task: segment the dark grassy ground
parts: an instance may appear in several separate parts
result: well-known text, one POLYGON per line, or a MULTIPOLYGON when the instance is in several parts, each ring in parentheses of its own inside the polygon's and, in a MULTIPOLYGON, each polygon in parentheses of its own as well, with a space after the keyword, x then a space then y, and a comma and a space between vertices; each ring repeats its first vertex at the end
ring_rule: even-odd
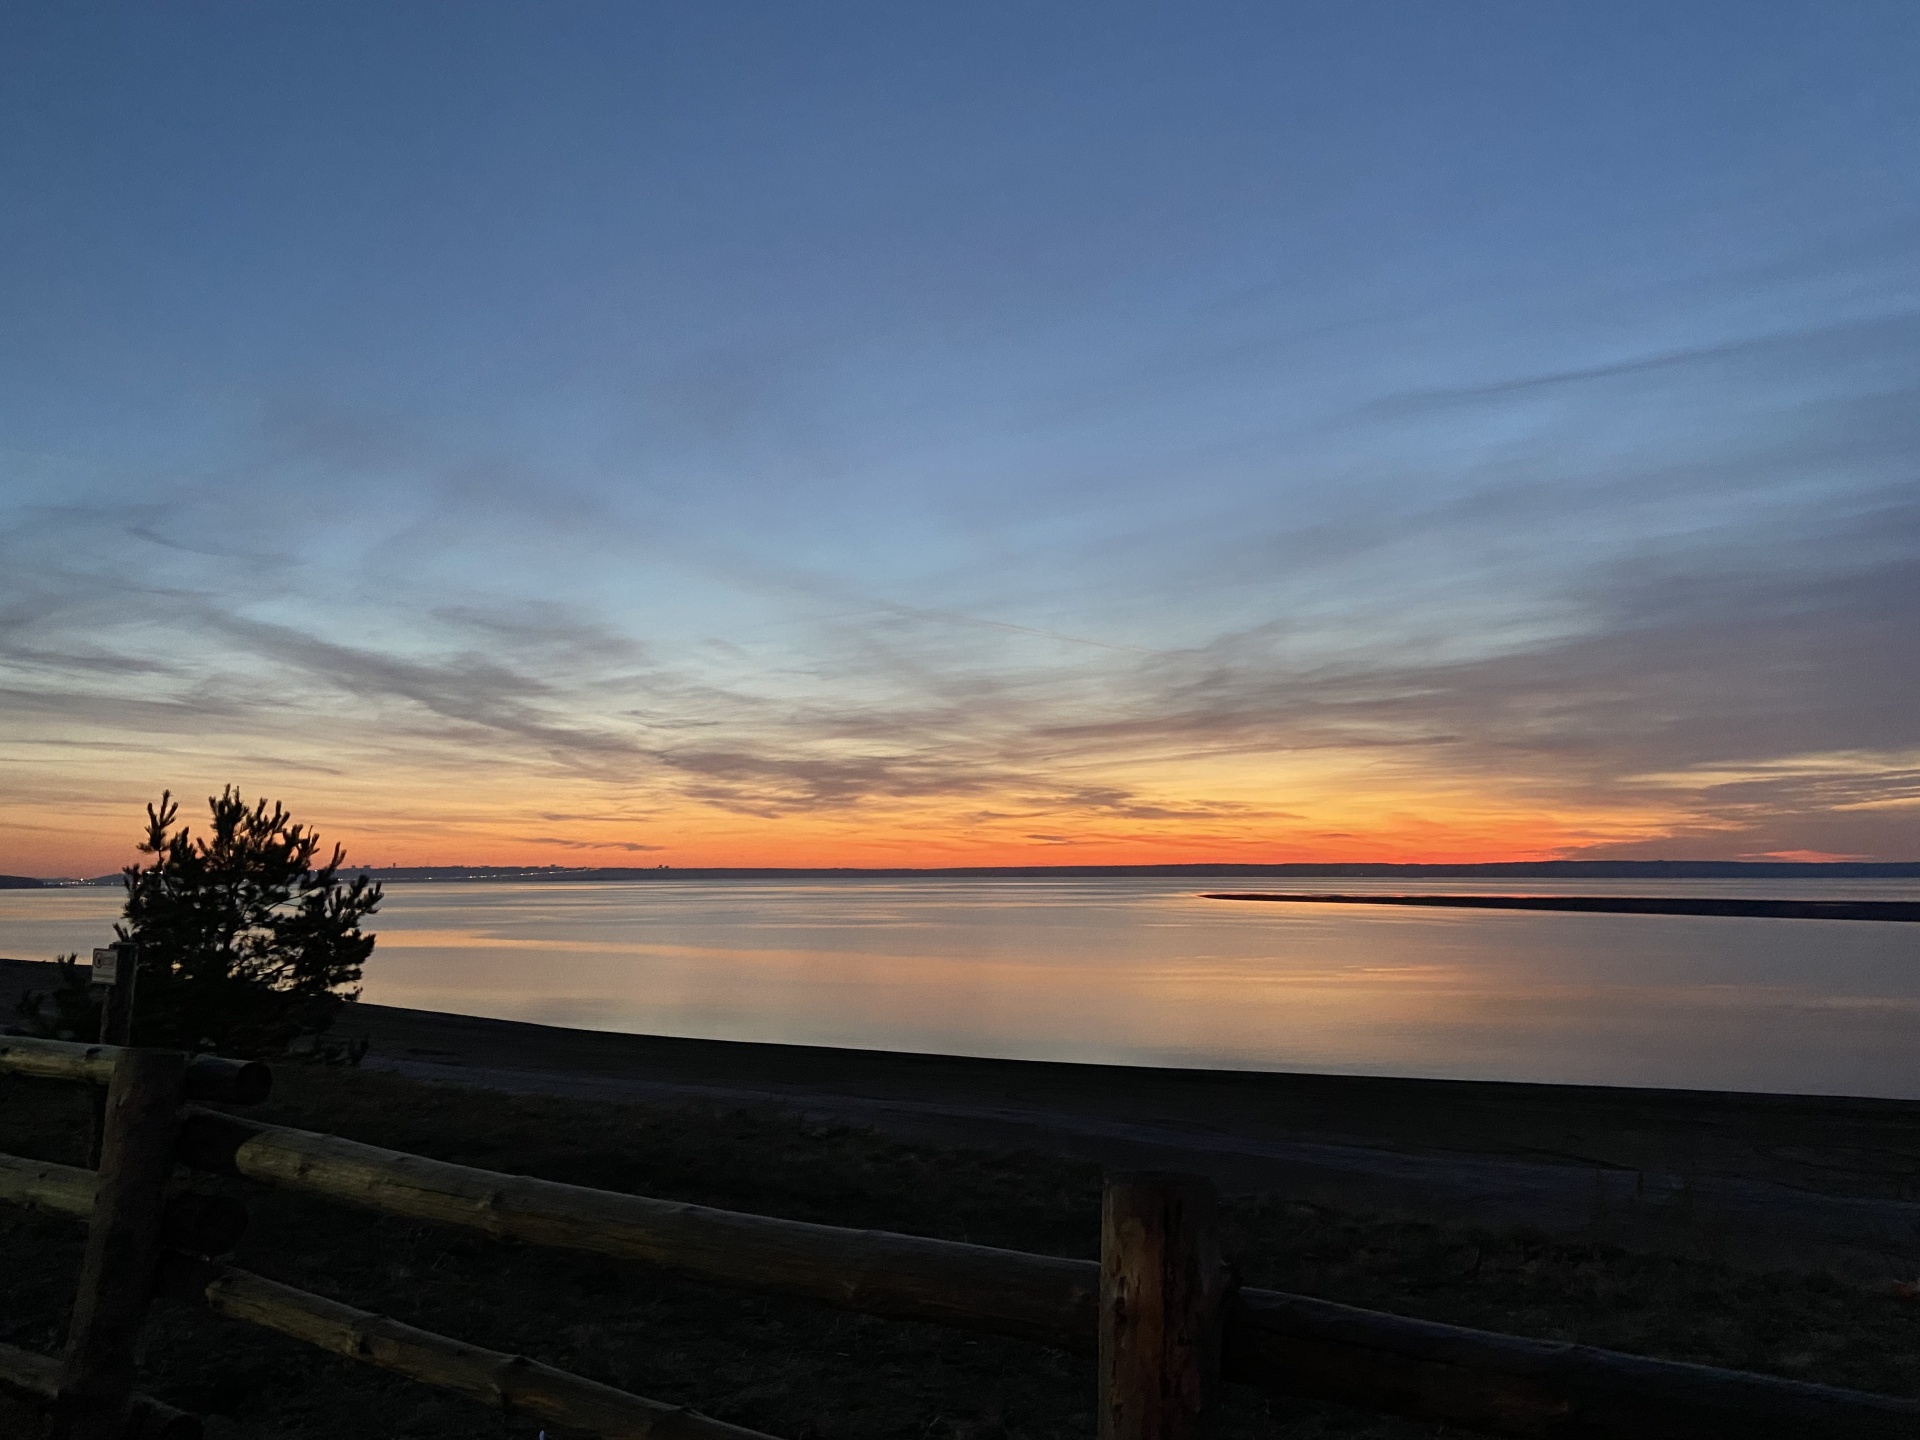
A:
MULTIPOLYGON (((247 1186, 255 1224, 237 1261, 266 1275, 480 1344, 518 1353, 782 1436, 835 1440, 1085 1436, 1093 1433, 1091 1365, 1035 1347, 720 1291, 603 1259, 497 1243, 247 1186)), ((922 1149, 771 1113, 531 1099, 427 1086, 358 1071, 286 1066, 266 1118, 475 1165, 794 1218, 898 1230, 1084 1257, 1096 1253, 1099 1175, 1090 1167, 1036 1157, 922 1149)), ((1603 1247, 1341 1214, 1267 1199, 1232 1206, 1235 1244, 1247 1281, 1430 1318, 1910 1395, 1920 1393, 1920 1304, 1814 1276, 1738 1274, 1708 1262, 1629 1255, 1603 1247)), ((169 1306, 153 1322, 143 1381, 150 1392, 211 1417, 214 1436, 309 1440, 429 1440, 533 1433, 465 1402, 232 1322, 169 1306)), ((0 1209, 0 1339, 44 1351, 58 1349, 82 1239, 75 1223, 0 1209)), ((85 1097, 71 1089, 0 1078, 0 1151, 77 1163, 85 1097)), ((1238 1396, 1227 1435, 1416 1437, 1441 1431, 1343 1412, 1238 1396)))

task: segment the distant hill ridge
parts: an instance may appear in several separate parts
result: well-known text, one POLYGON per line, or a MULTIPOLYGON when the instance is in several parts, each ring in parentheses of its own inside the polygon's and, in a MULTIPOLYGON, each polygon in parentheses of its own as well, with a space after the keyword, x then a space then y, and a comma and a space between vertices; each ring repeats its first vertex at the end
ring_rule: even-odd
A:
POLYGON ((1793 862, 1568 860, 1469 864, 1308 863, 1277 864, 1077 865, 912 868, 812 867, 673 867, 452 866, 372 868, 357 872, 394 882, 483 880, 618 881, 710 879, 951 878, 1128 878, 1284 877, 1309 878, 1722 879, 1861 878, 1920 878, 1920 862, 1793 862))
MULTIPOLYGON (((620 881, 710 879, 954 878, 1305 878, 1721 879, 1920 878, 1920 862, 1802 862, 1565 860, 1466 864, 1402 864, 1363 862, 1252 864, 1206 863, 1170 865, 943 867, 596 867, 467 865, 357 868, 351 872, 395 883, 500 880, 553 881, 620 881)), ((0 875, 0 889, 81 885, 120 886, 123 877, 118 873, 77 881, 0 875)))

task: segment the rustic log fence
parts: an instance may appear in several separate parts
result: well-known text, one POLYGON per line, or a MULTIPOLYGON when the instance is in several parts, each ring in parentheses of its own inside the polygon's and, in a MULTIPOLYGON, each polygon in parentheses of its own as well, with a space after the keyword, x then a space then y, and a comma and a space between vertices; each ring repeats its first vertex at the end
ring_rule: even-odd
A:
POLYGON ((1738 1435, 1753 1440, 1832 1440, 1920 1435, 1920 1402, 1474 1330, 1235 1285, 1221 1255, 1213 1190, 1188 1176, 1113 1176, 1105 1191, 1100 1262, 758 1216, 491 1172, 257 1121, 204 1106, 257 1103, 272 1085, 265 1067, 160 1051, 0 1037, 0 1072, 108 1086, 98 1171, 0 1155, 0 1200, 88 1220, 88 1246, 66 1354, 59 1360, 0 1345, 0 1387, 46 1412, 56 1440, 193 1440, 199 1421, 134 1391, 134 1339, 153 1298, 181 1300, 482 1401, 528 1421, 604 1436, 685 1440, 753 1440, 755 1432, 353 1308, 221 1263, 245 1227, 239 1201, 169 1189, 176 1165, 304 1192, 378 1212, 546 1246, 635 1260, 694 1279, 890 1318, 955 1326, 1098 1356, 1100 1440, 1205 1440, 1216 1428, 1222 1383, 1451 1425, 1484 1434, 1556 1440, 1676 1440, 1738 1435))

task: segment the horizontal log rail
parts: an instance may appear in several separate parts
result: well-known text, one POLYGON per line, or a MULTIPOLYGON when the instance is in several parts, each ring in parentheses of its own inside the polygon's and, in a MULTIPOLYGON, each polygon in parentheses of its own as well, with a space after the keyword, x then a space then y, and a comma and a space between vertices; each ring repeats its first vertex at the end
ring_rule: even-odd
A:
MULTIPOLYGON (((102 1086, 109 1084, 122 1051, 122 1047, 15 1036, 0 1036, 0 1073, 102 1086)), ((261 1103, 271 1095, 272 1068, 260 1062, 235 1060, 213 1055, 193 1055, 188 1060, 185 1084, 187 1098, 201 1102, 249 1105, 261 1103)))
MULTIPOLYGON (((0 1342, 0 1389, 32 1408, 47 1411, 56 1403, 61 1376, 61 1361, 0 1342)), ((149 1397, 135 1394, 119 1440, 202 1440, 203 1426, 199 1419, 149 1397)))
POLYGON ((98 1180, 96 1172, 87 1169, 0 1154, 0 1201, 46 1212, 65 1215, 85 1220, 91 1216, 98 1180))
MULTIPOLYGON (((1091 1353, 1098 1333, 1099 1266, 1094 1262, 1032 1255, 957 1242, 783 1220, 496 1173, 213 1112, 195 1111, 182 1131, 181 1156, 190 1164, 393 1214, 531 1243, 640 1260, 690 1278, 809 1299, 895 1319, 924 1320, 1091 1353)), ((1223 1376, 1269 1393, 1314 1398, 1507 1436, 1634 1440, 1737 1434, 1757 1440, 1867 1440, 1920 1433, 1920 1402, 1421 1321, 1273 1291, 1241 1290, 1228 1307, 1223 1376)))
POLYGON ((769 1440, 761 1433, 719 1421, 692 1410, 653 1401, 529 1360, 453 1340, 231 1267, 175 1254, 162 1263, 161 1290, 169 1297, 201 1305, 217 1314, 272 1329, 332 1353, 395 1372, 485 1403, 513 1419, 587 1430, 611 1440, 769 1440))
POLYGON ((380 1212, 482 1232, 497 1238, 641 1261, 687 1277, 826 1302, 837 1307, 891 1318, 927 1321, 1088 1350, 1093 1348, 1099 1286, 1096 1264, 967 1244, 784 1220, 491 1172, 391 1151, 337 1137, 263 1124, 215 1112, 193 1111, 183 1129, 179 1155, 190 1166, 317 1194, 380 1212))
MULTIPOLYGON (((87 1221, 92 1215, 99 1182, 96 1171, 0 1154, 0 1201, 87 1221)), ((230 1196, 179 1192, 169 1196, 161 1228, 162 1240, 168 1247, 202 1255, 219 1255, 233 1250, 247 1229, 247 1213, 243 1203, 230 1196)))

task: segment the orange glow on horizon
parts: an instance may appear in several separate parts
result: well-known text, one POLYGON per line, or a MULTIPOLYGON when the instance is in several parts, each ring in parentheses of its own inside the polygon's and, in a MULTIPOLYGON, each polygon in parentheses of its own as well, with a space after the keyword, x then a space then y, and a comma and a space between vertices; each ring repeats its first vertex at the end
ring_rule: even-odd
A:
MULTIPOLYGON (((483 798, 424 785, 386 794, 384 806, 353 787, 283 786, 257 778, 244 792, 282 798, 297 817, 346 847, 350 865, 371 867, 449 865, 675 868, 936 868, 982 866, 1328 863, 1470 863, 1564 858, 1593 846, 1659 834, 1675 825, 1674 813, 1542 807, 1440 786, 1322 798, 1288 807, 1240 800, 1206 815, 1196 806, 1135 804, 1132 810, 1167 814, 1052 814, 1013 798, 866 805, 823 812, 754 816, 679 801, 630 819, 576 795, 577 807, 493 792, 483 798)), ((103 874, 133 861, 144 799, 128 799, 39 815, 15 813, 0 840, 0 871, 44 876, 103 874)), ((197 823, 203 797, 218 784, 177 786, 184 818, 197 823)))
POLYGON ((797 789, 704 795, 670 769, 643 772, 637 779, 568 770, 489 749, 393 756, 314 746, 238 765, 204 754, 75 753, 63 774, 26 787, 0 827, 0 872, 46 877, 103 875, 134 861, 146 803, 170 787, 190 824, 201 823, 205 798, 227 784, 280 801, 361 867, 463 865, 676 868, 887 868, 1214 863, 1476 863, 1561 859, 1672 844, 1692 855, 1758 858, 1748 835, 1707 809, 1672 775, 1644 787, 1587 788, 1540 773, 1488 774, 1449 770, 1444 749, 1330 748, 1272 754, 1111 755, 1034 770, 1046 779, 1008 779, 1009 770, 960 775, 944 793, 820 796, 797 789))

